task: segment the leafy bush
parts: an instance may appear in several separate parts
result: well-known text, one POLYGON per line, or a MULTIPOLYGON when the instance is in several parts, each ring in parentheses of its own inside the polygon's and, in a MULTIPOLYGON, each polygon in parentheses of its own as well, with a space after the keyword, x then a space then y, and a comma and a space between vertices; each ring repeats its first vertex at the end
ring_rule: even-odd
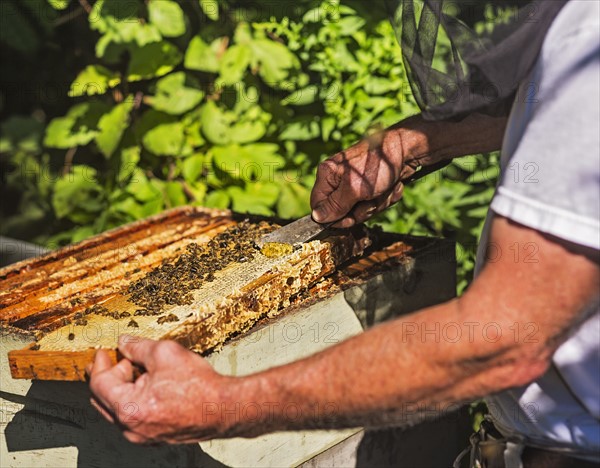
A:
MULTIPOLYGON (((240 1, 226 0, 98 0, 94 2, 62 0, 4 0, 0 40, 8 59, 1 80, 21 91, 16 98, 7 86, 2 95, 2 233, 53 246, 77 241, 99 232, 179 205, 193 204, 293 219, 309 212, 308 198, 318 162, 372 132, 418 112, 408 88, 398 44, 380 2, 353 0, 240 1), (70 82, 52 102, 36 97, 53 80, 70 82)), ((459 243, 461 290, 467 283, 472 271, 474 246, 494 184, 494 155, 468 157, 454 163, 440 175, 429 176, 406 190, 403 202, 377 218, 384 228, 411 234, 455 236, 459 243)))

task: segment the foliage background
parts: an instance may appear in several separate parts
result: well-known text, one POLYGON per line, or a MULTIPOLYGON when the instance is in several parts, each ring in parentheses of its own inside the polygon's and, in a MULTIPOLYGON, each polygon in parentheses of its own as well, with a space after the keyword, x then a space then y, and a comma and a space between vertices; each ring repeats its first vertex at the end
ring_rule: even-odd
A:
MULTIPOLYGON (((0 109, 1 233, 53 247, 77 241, 116 226, 184 204, 229 208, 237 211, 293 218, 309 213, 308 199, 317 163, 368 134, 418 112, 406 80, 400 50, 382 2, 355 0, 238 1, 230 0, 3 0, 0 4, 0 44, 2 56, 0 109)), ((458 241, 460 292, 472 277, 475 244, 495 185, 497 155, 461 157, 440 174, 429 176, 407 188, 403 200, 374 221, 389 230, 405 233, 452 237, 458 241)))

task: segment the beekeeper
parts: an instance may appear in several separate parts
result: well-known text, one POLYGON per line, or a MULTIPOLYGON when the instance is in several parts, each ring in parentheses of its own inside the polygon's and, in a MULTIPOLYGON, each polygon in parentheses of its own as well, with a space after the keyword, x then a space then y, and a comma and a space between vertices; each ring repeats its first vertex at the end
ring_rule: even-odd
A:
POLYGON ((217 437, 254 436, 266 432, 289 429, 393 426, 403 419, 407 402, 423 409, 485 397, 491 413, 481 432, 473 437, 472 458, 484 466, 595 467, 600 460, 600 316, 599 312, 600 186, 600 3, 586 0, 525 2, 512 20, 499 25, 486 41, 478 38, 466 24, 453 17, 442 2, 424 0, 422 7, 406 0, 401 13, 394 16, 410 83, 423 113, 396 124, 376 138, 367 139, 321 163, 312 195, 313 219, 323 223, 337 221, 337 227, 349 227, 390 206, 402 197, 403 181, 419 169, 464 155, 501 150, 501 175, 480 244, 478 274, 467 292, 457 299, 381 325, 306 359, 238 379, 217 374, 204 360, 173 343, 141 340, 122 344, 121 351, 128 358, 113 367, 105 354, 99 352, 90 376, 95 403, 108 418, 120 423, 128 440, 136 442, 189 442, 217 437), (461 340, 439 340, 404 326, 407 320, 428 331, 452 322, 461 325, 461 340), (231 417, 231 407, 250 402, 276 402, 272 409, 250 417, 231 417), (133 401, 140 407, 134 422, 123 421, 115 406, 133 401), (149 372, 133 383, 131 361, 143 365, 149 372), (208 415, 199 410, 199 401, 217 402, 220 409, 208 415), (449 41, 451 54, 438 54, 437 41, 449 41), (292 420, 282 409, 292 402, 299 410, 292 420), (330 408, 334 410, 321 413, 314 408, 330 408))

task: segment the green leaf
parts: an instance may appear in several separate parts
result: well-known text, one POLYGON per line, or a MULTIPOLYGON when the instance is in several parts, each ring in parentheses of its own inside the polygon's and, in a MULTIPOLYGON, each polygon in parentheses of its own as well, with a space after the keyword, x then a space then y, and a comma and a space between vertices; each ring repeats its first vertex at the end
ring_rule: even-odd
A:
POLYGON ((92 236, 97 233, 93 226, 83 226, 73 230, 71 241, 71 243, 76 243, 86 239, 92 236))
POLYGON ((162 37, 157 27, 153 24, 148 24, 142 17, 143 6, 140 0, 130 0, 126 2, 122 0, 98 0, 94 5, 88 17, 91 29, 96 30, 103 34, 96 46, 96 57, 103 57, 111 43, 123 44, 134 43, 141 47, 150 43, 160 41, 162 37))
POLYGON ((161 124, 172 123, 178 120, 175 116, 152 109, 149 109, 144 112, 139 120, 135 123, 134 132, 135 136, 138 142, 141 142, 142 138, 147 132, 161 124))
POLYGON ((118 74, 100 65, 89 65, 83 70, 78 75, 71 85, 68 95, 72 97, 99 95, 104 94, 110 88, 117 86, 121 81, 118 74))
POLYGON ((148 44, 142 47, 131 47, 131 59, 129 63, 127 78, 130 81, 138 81, 165 75, 171 71, 181 62, 182 56, 177 47, 169 42, 165 41, 161 41, 148 44))
POLYGON ((185 116, 190 118, 188 119, 185 118, 181 121, 185 124, 186 145, 190 148, 197 148, 202 146, 206 144, 206 140, 204 138, 201 133, 201 124, 199 114, 195 112, 193 112, 185 116))
POLYGON ((218 107, 214 101, 208 101, 202 108, 200 113, 201 123, 201 127, 204 134, 209 141, 215 144, 227 144, 231 141, 230 132, 230 128, 232 121, 222 109, 218 107))
POLYGON ((205 183, 197 181, 198 182, 190 183, 187 187, 187 195, 192 198, 192 204, 196 205, 200 205, 205 199, 207 190, 207 186, 205 183))
POLYGON ((218 73, 220 69, 220 58, 218 54, 226 38, 220 38, 215 40, 209 45, 198 35, 193 38, 190 42, 187 50, 185 54, 184 65, 187 69, 213 73, 218 73))
POLYGON ((335 128, 337 123, 336 120, 332 117, 326 117, 321 120, 321 129, 322 137, 325 142, 329 141, 331 135, 335 128))
POLYGON ((32 117, 16 116, 11 116, 0 124, 0 152, 15 152, 20 150, 32 153, 37 153, 40 149, 41 140, 44 130, 44 125, 40 122, 32 117))
POLYGON ((386 78, 378 77, 374 76, 369 78, 366 82, 364 88, 365 92, 372 95, 380 95, 384 94, 400 89, 402 85, 402 81, 386 78))
POLYGON ((150 22, 153 23, 164 37, 177 37, 183 35, 186 29, 185 19, 183 11, 177 3, 171 0, 151 0, 148 4, 148 11, 150 22))
POLYGON ((127 186, 127 192, 133 196, 137 200, 143 203, 152 201, 158 199, 162 199, 162 194, 161 190, 151 183, 141 169, 135 170, 130 182, 127 186))
POLYGON ((230 198, 228 194, 225 190, 216 190, 209 193, 206 197, 203 205, 210 208, 225 209, 229 206, 230 202, 230 198))
POLYGON ((217 0, 199 0, 200 7, 205 15, 211 20, 216 21, 219 19, 219 9, 217 0))
POLYGON ((211 100, 207 102, 200 110, 201 127, 204 134, 209 141, 215 144, 222 145, 233 143, 248 143, 260 140, 267 133, 267 126, 271 119, 271 115, 262 110, 261 106, 250 104, 247 106, 237 104, 232 111, 221 107, 211 100))
POLYGON ((297 90, 286 97, 282 101, 282 105, 290 105, 301 106, 311 104, 315 102, 319 94, 319 88, 315 85, 311 85, 301 89, 297 90))
POLYGON ((106 112, 107 108, 105 104, 97 102, 85 102, 74 106, 69 110, 66 116, 53 119, 46 129, 46 133, 44 141, 44 145, 48 147, 63 149, 86 145, 95 138, 98 132, 97 127, 100 117, 106 112))
POLYGON ((254 142, 259 140, 266 134, 267 128, 265 122, 258 120, 251 121, 243 120, 231 127, 229 134, 230 141, 241 144, 254 142))
POLYGON ((274 214, 270 207, 277 198, 279 193, 279 189, 276 184, 270 183, 258 183, 256 184, 250 184, 245 190, 240 187, 235 186, 227 188, 227 192, 231 198, 233 211, 240 213, 248 213, 258 215, 268 216, 274 214))
POLYGON ((50 5, 53 8, 57 10, 65 10, 68 6, 70 2, 70 0, 47 0, 50 5))
POLYGON ((452 162, 453 165, 457 166, 461 169, 470 173, 474 172, 477 167, 478 163, 478 158, 472 155, 470 156, 466 156, 458 158, 455 158, 452 162))
POLYGON ((113 42, 112 37, 107 34, 100 37, 96 44, 96 56, 108 64, 119 65, 123 54, 128 51, 127 45, 121 43, 113 42))
POLYGON ((474 173, 467 178, 466 182, 470 184, 478 184, 487 182, 492 183, 498 179, 500 173, 500 169, 498 166, 494 167, 487 167, 487 168, 475 171, 474 173))
POLYGON ((280 43, 267 39, 257 39, 250 42, 249 45, 252 51, 252 67, 257 68, 259 74, 265 83, 272 87, 277 88, 281 87, 283 81, 289 77, 291 71, 297 69, 299 65, 298 59, 287 47, 280 43))
POLYGON ((187 204, 187 197, 181 183, 175 181, 171 181, 165 183, 165 190, 167 197, 168 203, 170 207, 174 207, 183 205, 187 204))
POLYGON ((99 212, 103 209, 105 200, 103 190, 96 180, 97 174, 95 169, 91 167, 82 165, 76 165, 71 172, 58 179, 54 187, 54 192, 52 198, 52 205, 57 218, 66 218, 74 222, 81 224, 88 223, 94 220, 99 212))
MULTIPOLYGON (((101 33, 106 33, 110 31, 114 31, 120 34, 126 34, 130 32, 131 25, 139 21, 142 5, 139 0, 133 0, 124 5, 122 0, 97 0, 94 4, 91 12, 88 17, 91 29, 99 31, 101 33)), ((129 37, 125 40, 130 40, 134 37, 129 37)))
POLYGON ((250 43, 253 39, 252 31, 248 22, 242 21, 237 24, 235 29, 233 39, 234 43, 239 44, 246 44, 250 43))
POLYGON ((174 115, 179 115, 189 111, 198 105, 204 97, 204 92, 200 90, 198 82, 184 72, 175 72, 159 80, 156 84, 155 96, 147 96, 147 103, 155 109, 161 111, 174 115))
POLYGON ((257 202, 270 206, 274 205, 278 199, 280 192, 280 188, 277 184, 270 182, 255 182, 257 183, 247 184, 245 190, 246 196, 252 199, 256 199, 257 202), (259 202, 258 200, 262 200, 259 202))
POLYGON ((321 129, 318 122, 314 119, 307 117, 288 124, 280 134, 279 138, 282 140, 291 140, 304 141, 313 139, 319 137, 321 129))
POLYGON ((222 85, 232 85, 241 81, 243 78, 250 61, 250 49, 245 45, 233 45, 227 49, 222 58, 220 64, 220 80, 222 85))
POLYGON ((123 148, 120 153, 121 153, 120 166, 118 172, 117 180, 120 182, 126 182, 132 178, 137 168, 137 166, 140 160, 141 152, 141 148, 138 146, 132 146, 127 148, 123 148))
POLYGON ((265 143, 257 143, 243 146, 238 145, 216 146, 212 148, 213 160, 213 164, 216 170, 226 174, 235 179, 248 181, 269 180, 273 180, 275 172, 285 165, 285 159, 277 153, 278 149, 278 145, 265 143))
POLYGON ((357 16, 349 16, 341 18, 336 24, 339 29, 341 34, 349 36, 355 33, 364 27, 366 21, 362 18, 357 16))
POLYGON ((110 158, 118 146, 125 130, 128 126, 130 113, 133 107, 133 99, 128 100, 115 106, 112 110, 101 117, 98 124, 99 131, 95 138, 97 146, 105 157, 110 158))
POLYGON ((285 166, 285 159, 278 152, 280 147, 276 144, 270 143, 255 143, 242 146, 246 158, 251 161, 250 165, 258 165, 259 170, 256 171, 255 178, 259 179, 273 180, 275 172, 285 166))
POLYGON ((310 191, 302 185, 297 183, 285 183, 281 185, 281 193, 277 205, 277 213, 279 217, 286 219, 292 219, 299 218, 311 212, 309 200, 310 196, 310 191))
POLYGON ((185 159, 182 164, 182 175, 186 181, 192 183, 197 181, 197 180, 202 174, 205 168, 205 157, 200 154, 195 154, 185 159))
POLYGON ((162 124, 155 127, 148 131, 143 137, 143 143, 145 148, 156 155, 161 156, 180 156, 184 146, 185 141, 184 130, 184 125, 180 122, 174 122, 172 123, 162 124))
POLYGON ((132 197, 128 197, 121 200, 115 201, 111 201, 109 211, 110 209, 111 214, 122 214, 127 215, 128 220, 135 220, 140 219, 144 217, 144 213, 143 206, 132 197))
POLYGON ((162 194, 160 197, 147 202, 142 205, 142 216, 139 218, 145 218, 159 213, 165 209, 165 206, 162 194))

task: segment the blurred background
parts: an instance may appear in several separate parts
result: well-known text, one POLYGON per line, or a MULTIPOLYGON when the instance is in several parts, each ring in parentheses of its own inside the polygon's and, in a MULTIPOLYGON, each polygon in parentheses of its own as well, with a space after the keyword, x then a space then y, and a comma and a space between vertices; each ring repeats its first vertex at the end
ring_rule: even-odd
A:
MULTIPOLYGON (((184 204, 233 209, 238 212, 294 218, 308 214, 310 192, 318 163, 370 133, 418 113, 405 76, 401 53, 383 1, 345 0, 246 1, 214 0, 1 0, 0 9, 1 92, 0 97, 0 234, 52 248, 78 241, 111 228, 184 204)), ((372 222, 388 230, 416 235, 443 236, 456 239, 459 264, 459 293, 471 280, 477 240, 498 173, 496 153, 461 158, 438 174, 430 175, 406 189, 404 199, 372 222)), ((480 3, 486 20, 474 26, 484 33, 487 22, 500 21, 509 10, 480 3)), ((437 54, 450 53, 442 44, 437 54)))

